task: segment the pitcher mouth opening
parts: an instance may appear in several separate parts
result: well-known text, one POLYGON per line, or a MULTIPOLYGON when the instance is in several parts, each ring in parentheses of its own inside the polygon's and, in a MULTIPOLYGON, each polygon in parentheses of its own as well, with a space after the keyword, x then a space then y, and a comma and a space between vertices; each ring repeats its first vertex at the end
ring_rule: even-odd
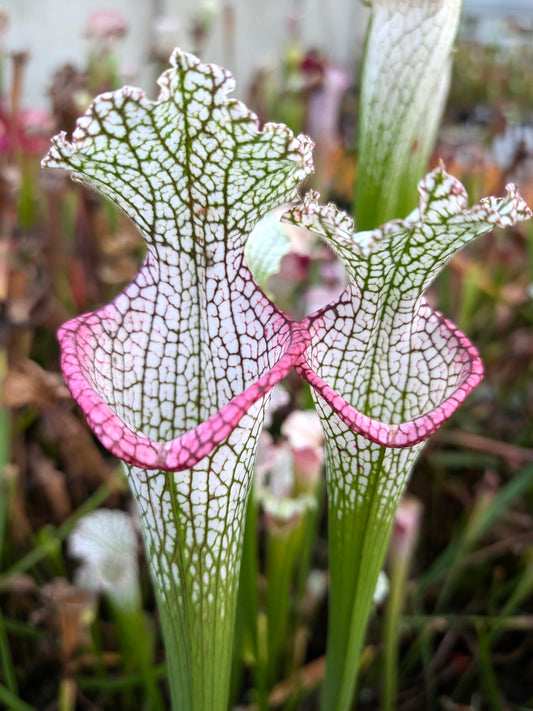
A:
MULTIPOLYGON (((405 421, 393 422, 385 422, 361 411, 348 401, 319 374, 320 369, 315 370, 310 365, 305 352, 296 364, 296 369, 300 376, 307 381, 348 428, 377 444, 387 447, 398 448, 414 446, 431 436, 455 411, 462 403, 467 396, 483 379, 483 367, 481 359, 473 345, 455 326, 437 312, 432 313, 440 320, 442 328, 446 329, 456 342, 454 350, 450 352, 450 362, 457 363, 456 354, 460 354, 460 369, 447 379, 441 401, 434 407, 425 409, 418 415, 405 421)), ((426 387, 431 389, 431 377, 426 387)))
POLYGON ((83 411, 92 430, 104 446, 116 456, 131 465, 150 470, 182 471, 193 466, 228 437, 251 407, 268 393, 290 371, 309 343, 308 333, 297 324, 292 324, 283 350, 277 361, 253 383, 231 399, 217 411, 197 426, 167 441, 160 441, 148 436, 117 413, 116 407, 104 399, 101 389, 94 386, 88 376, 83 360, 91 361, 91 353, 85 353, 82 361, 79 357, 78 329, 83 325, 84 317, 80 317, 65 324, 58 333, 62 351, 62 368, 69 390, 83 411))

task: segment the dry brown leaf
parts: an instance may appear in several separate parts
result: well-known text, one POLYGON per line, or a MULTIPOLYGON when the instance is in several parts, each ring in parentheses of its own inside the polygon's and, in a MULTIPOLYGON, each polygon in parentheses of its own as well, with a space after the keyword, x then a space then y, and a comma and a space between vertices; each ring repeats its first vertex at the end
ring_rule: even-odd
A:
POLYGON ((10 369, 4 381, 2 403, 4 407, 13 408, 32 406, 40 409, 49 405, 54 402, 70 400, 70 395, 60 374, 44 370, 36 363, 28 359, 23 359, 10 369))
POLYGON ((29 464, 34 477, 34 481, 42 492, 48 503, 53 516, 54 521, 59 524, 68 518, 73 509, 71 500, 66 485, 65 474, 54 467, 53 461, 45 457, 37 444, 30 447, 29 458, 29 464))

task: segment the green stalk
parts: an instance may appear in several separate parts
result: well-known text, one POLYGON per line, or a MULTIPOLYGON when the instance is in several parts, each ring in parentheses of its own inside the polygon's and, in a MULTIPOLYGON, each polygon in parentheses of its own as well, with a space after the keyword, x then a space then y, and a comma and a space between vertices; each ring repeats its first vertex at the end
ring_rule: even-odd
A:
MULTIPOLYGON (((81 689, 92 690, 109 693, 120 691, 131 686, 141 686, 144 682, 143 675, 138 672, 135 673, 107 678, 98 673, 98 676, 92 676, 88 677, 82 676, 76 676, 76 682, 81 689)), ((156 681, 166 678, 166 666, 162 664, 153 667, 153 676, 156 681)))
POLYGON ((76 689, 73 680, 69 678, 63 678, 60 683, 58 698, 58 711, 75 711, 76 699, 76 689))
POLYGON ((114 602, 111 602, 112 610, 119 635, 126 674, 136 670, 140 671, 147 697, 150 701, 150 710, 155 711, 164 711, 164 704, 158 686, 158 682, 154 672, 153 659, 154 647, 147 620, 141 607, 130 609, 125 609, 114 602))
POLYGON ((194 469, 178 473, 145 471, 128 466, 129 477, 139 508, 146 550, 154 584, 165 648, 172 707, 176 711, 227 711, 230 688, 232 656, 239 570, 248 486, 233 483, 219 496, 218 517, 212 515, 211 503, 215 496, 211 493, 200 498, 195 476, 200 474, 205 482, 212 469, 211 458, 205 458, 205 469, 194 469))
POLYGON ((206 600, 199 603, 195 598, 190 585, 185 588, 182 595, 174 593, 167 597, 158 592, 158 606, 165 645, 169 683, 173 707, 177 711, 203 711, 225 709, 228 694, 231 665, 231 655, 228 650, 232 648, 235 605, 230 610, 223 604, 225 600, 231 601, 235 589, 220 586, 216 593, 215 603, 208 604, 206 600))
MULTIPOLYGON (((301 625, 302 603, 306 593, 306 589, 312 565, 312 557, 315 549, 318 533, 318 526, 322 511, 322 495, 325 484, 320 478, 315 486, 316 507, 306 511, 303 524, 302 539, 300 546, 300 552, 296 564, 297 568, 296 572, 295 593, 295 608, 299 616, 296 622, 297 625, 301 625)), ((293 674, 299 666, 297 659, 293 657, 291 661, 291 666, 287 673, 293 674)))
POLYGON ((6 704, 6 708, 12 711, 37 711, 34 707, 22 701, 7 688, 2 684, 0 682, 0 701, 2 701, 6 704))
POLYGON ((2 676, 7 686, 7 690, 14 696, 18 697, 18 688, 15 668, 13 664, 7 633, 4 621, 4 617, 0 609, 0 668, 2 671, 2 676))
POLYGON ((497 680, 490 658, 490 646, 489 637, 487 631, 484 627, 479 626, 477 632, 479 655, 479 661, 481 676, 485 690, 485 697, 492 711, 504 711, 504 707, 502 703, 497 680))
POLYGON ((384 688, 382 700, 382 707, 384 711, 393 711, 396 706, 398 683, 398 659, 400 624, 400 615, 403 609, 406 595, 409 570, 419 534, 422 508, 419 500, 413 497, 405 497, 400 504, 395 521, 395 529, 389 549, 390 590, 386 607, 384 631, 384 688))
POLYGON ((388 531, 383 531, 381 519, 376 518, 373 504, 376 500, 373 496, 362 506, 351 506, 348 497, 341 495, 340 501, 330 494, 329 503, 329 566, 330 576, 329 625, 326 664, 326 673, 322 694, 321 708, 325 711, 339 711, 350 708, 355 692, 359 661, 368 619, 372 608, 373 595, 378 575, 382 565, 392 522, 387 525, 388 531))
POLYGON ((495 623, 491 626, 490 633, 487 644, 493 645, 500 634, 508 626, 511 617, 521 604, 530 597, 533 591, 533 550, 530 549, 527 554, 527 559, 525 568, 516 582, 512 592, 506 603, 497 617, 495 623))
POLYGON ((302 537, 304 530, 305 517, 300 517, 296 523, 274 524, 269 526, 266 547, 267 610, 268 618, 268 665, 267 676, 269 684, 273 684, 276 679, 283 653, 283 644, 286 638, 289 615, 291 594, 291 586, 301 551, 302 537))
MULTIPOLYGON (((350 709, 355 694, 360 658, 367 626, 373 603, 373 596, 378 576, 383 564, 391 528, 370 509, 366 518, 354 523, 350 514, 337 521, 335 526, 329 526, 330 537, 337 539, 330 542, 330 588, 329 611, 330 626, 328 635, 326 673, 322 694, 322 710, 341 711, 350 709)), ((330 521, 338 513, 334 506, 329 508, 330 521)))
POLYGON ((384 649, 384 683, 382 707, 383 711, 394 711, 396 706, 398 683, 398 641, 400 625, 400 616, 405 598, 410 560, 408 556, 398 556, 391 561, 390 578, 390 591, 386 607, 385 620, 384 649))
POLYGON ((420 450, 420 445, 404 450, 385 449, 358 436, 355 452, 335 446, 334 437, 326 437, 329 521, 329 566, 330 574, 329 619, 326 671, 321 700, 321 711, 348 711, 352 708, 364 639, 373 604, 373 598, 379 573, 383 566, 398 502, 414 462, 420 450))
POLYGON ((231 693, 230 698, 235 701, 242 678, 243 662, 249 665, 251 660, 254 668, 255 684, 259 694, 266 698, 266 685, 264 679, 264 669, 258 665, 258 612, 259 608, 257 583, 258 579, 257 515, 257 503, 252 489, 246 511, 246 519, 243 543, 242 561, 239 580, 239 587, 235 631, 235 641, 233 653, 231 693))

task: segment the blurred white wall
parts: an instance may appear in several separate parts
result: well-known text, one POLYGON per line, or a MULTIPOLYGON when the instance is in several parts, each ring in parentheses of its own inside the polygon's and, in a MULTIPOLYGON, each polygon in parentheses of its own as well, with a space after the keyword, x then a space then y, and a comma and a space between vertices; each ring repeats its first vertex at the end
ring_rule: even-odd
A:
MULTIPOLYGON (((73 63, 80 68, 84 66, 88 48, 88 41, 84 34, 88 19, 94 10, 105 9, 123 13, 129 20, 130 30, 124 41, 121 62, 126 69, 138 70, 145 62, 150 40, 149 31, 152 13, 150 2, 137 2, 125 0, 0 0, 0 7, 7 11, 9 18, 9 25, 6 38, 7 51, 27 51, 31 54, 26 70, 26 78, 22 104, 28 108, 48 108, 47 92, 55 70, 67 62, 73 63)), ((4 73, 9 71, 5 66, 4 73)))
POLYGON ((193 14, 203 6, 216 6, 216 18, 203 53, 204 60, 222 63, 233 72, 238 82, 236 96, 245 97, 253 73, 261 64, 277 62, 289 36, 289 27, 296 24, 304 48, 318 48, 332 60, 350 68, 361 55, 368 11, 359 0, 211 0, 0 0, 0 7, 7 11, 10 19, 5 43, 7 51, 29 50, 31 58, 27 66, 23 103, 28 108, 46 108, 48 104, 47 93, 54 71, 67 61, 83 68, 89 45, 84 33, 89 16, 96 10, 109 10, 122 13, 128 20, 130 29, 121 46, 120 65, 129 82, 141 86, 153 94, 154 65, 149 60, 150 48, 156 38, 155 18, 165 18, 162 41, 168 47, 177 44, 188 50, 195 49, 189 33, 193 14))

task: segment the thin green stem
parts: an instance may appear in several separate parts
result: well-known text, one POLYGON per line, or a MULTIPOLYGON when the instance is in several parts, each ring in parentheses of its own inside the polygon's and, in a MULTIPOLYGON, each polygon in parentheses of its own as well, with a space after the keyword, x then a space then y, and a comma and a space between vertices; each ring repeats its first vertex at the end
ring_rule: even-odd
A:
MULTIPOLYGON (((417 581, 417 590, 422 594, 439 582, 444 575, 450 574, 457 580, 457 574, 453 569, 464 561, 465 541, 467 537, 468 548, 469 550, 510 507, 514 501, 525 495, 533 483, 533 466, 528 466, 520 471, 516 472, 510 480, 482 511, 478 510, 479 515, 476 516, 475 525, 471 523, 467 534, 466 529, 459 539, 454 540, 434 562, 423 576, 417 581)), ((450 591, 450 583, 446 583, 445 587, 441 587, 439 609, 442 609, 444 602, 450 591)))
POLYGON ((267 592, 268 636, 268 668, 267 677, 270 684, 274 684, 283 652, 283 644, 286 637, 290 606, 291 585, 294 578, 297 561, 301 551, 302 537, 304 530, 304 518, 295 523, 282 528, 268 530, 266 548, 267 561, 266 568, 267 592))
MULTIPOLYGON (((252 488, 247 507, 245 527, 243 541, 243 550, 239 581, 239 587, 235 631, 235 641, 233 655, 231 691, 230 697, 233 701, 238 693, 238 689, 242 676, 243 660, 252 661, 255 678, 255 684, 259 694, 261 689, 267 688, 263 678, 265 670, 258 663, 258 612, 259 608, 257 583, 258 579, 257 512, 257 502, 252 488)), ((262 696, 266 697, 266 690, 262 696)))
POLYGON ((393 711, 396 706, 398 683, 398 641, 400 626, 400 614, 404 604, 409 567, 409 556, 401 556, 391 561, 389 598, 386 606, 384 634, 384 685, 382 707, 383 711, 393 711))
MULTIPOLYGON (((117 677, 107 678, 100 675, 94 677, 76 676, 76 682, 81 689, 115 692, 131 686, 142 686, 144 683, 144 677, 141 672, 126 674, 117 677)), ((161 664, 153 667, 153 676, 156 681, 163 680, 166 676, 166 664, 161 664)))
POLYGON ((486 626, 496 632, 516 630, 521 631, 528 631, 533 630, 533 615, 518 615, 502 618, 500 614, 494 615, 459 614, 444 614, 438 615, 417 613, 410 615, 402 615, 400 619, 402 623, 411 628, 426 628, 428 626, 440 631, 444 629, 453 628, 459 629, 470 628, 474 629, 481 624, 486 626))
POLYGON ((48 527, 49 532, 44 542, 34 548, 9 568, 0 578, 0 590, 6 586, 15 575, 28 571, 38 563, 56 551, 60 544, 65 540, 75 527, 80 518, 99 507, 116 489, 116 484, 110 483, 105 483, 96 490, 62 525, 55 529, 48 527))
POLYGON ((75 686, 72 679, 65 678, 60 681, 58 700, 58 711, 75 711, 76 699, 75 686))
POLYGON ((20 699, 7 688, 7 687, 0 683, 0 700, 6 704, 6 708, 12 711, 38 711, 34 707, 26 703, 20 699))
POLYGON ((489 643, 493 645, 499 635, 508 625, 514 611, 521 605, 523 601, 529 598, 533 590, 533 559, 530 558, 525 569, 513 589, 513 591, 497 618, 495 623, 491 628, 489 636, 489 643))
POLYGON ((154 672, 153 663, 153 643, 149 631, 148 622, 141 607, 130 610, 125 610, 116 604, 112 604, 113 613, 119 634, 125 670, 130 671, 134 669, 139 670, 143 680, 143 686, 150 701, 150 708, 154 711, 164 711, 164 704, 154 672))
POLYGON ((492 711, 503 711, 503 708, 496 678, 490 659, 490 641, 485 629, 478 627, 479 661, 481 675, 486 692, 486 696, 492 711))
POLYGON ((8 689, 14 696, 18 696, 18 688, 15 669, 12 660, 8 637, 4 621, 4 617, 0 609, 0 663, 2 671, 2 675, 8 689))
POLYGON ((450 567, 443 585, 441 589, 435 605, 435 612, 439 613, 444 609, 464 568, 468 553, 470 553, 478 541, 484 534, 509 508, 514 501, 528 489, 533 479, 533 466, 528 466, 518 474, 493 498, 481 498, 477 500, 459 539, 453 549, 453 553, 450 560, 450 567))

